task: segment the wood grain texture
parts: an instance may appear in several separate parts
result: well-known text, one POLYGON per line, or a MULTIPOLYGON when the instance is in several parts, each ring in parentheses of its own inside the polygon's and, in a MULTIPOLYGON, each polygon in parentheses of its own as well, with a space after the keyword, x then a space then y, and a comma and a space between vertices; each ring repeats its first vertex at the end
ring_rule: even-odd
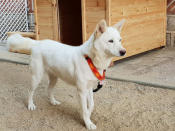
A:
POLYGON ((36 27, 37 39, 49 39, 56 40, 57 42, 58 38, 58 27, 57 10, 57 5, 55 0, 35 0, 35 11, 36 27))
POLYGON ((106 11, 105 9, 106 13, 106 21, 108 26, 112 25, 111 24, 111 7, 110 9, 111 5, 111 0, 106 0, 106 11))
POLYGON ((34 13, 35 17, 34 15, 35 19, 35 31, 36 37, 35 37, 37 41, 39 38, 39 33, 38 20, 38 15, 37 8, 37 4, 36 0, 34 0, 34 13))
POLYGON ((24 37, 28 37, 34 39, 35 39, 36 35, 34 32, 7 32, 8 37, 9 36, 13 34, 19 34, 23 36, 24 37))
POLYGON ((86 29, 86 10, 85 5, 86 7, 85 2, 87 0, 81 0, 82 16, 82 38, 83 42, 85 42, 87 38, 87 37, 86 34, 87 36, 86 29))
POLYGON ((17 53, 30 55, 31 54, 31 50, 19 49, 21 50, 15 50, 11 48, 8 50, 11 52, 17 53))
POLYGON ((123 45, 126 49, 128 54, 124 57, 118 57, 114 58, 114 61, 120 59, 134 55, 163 46, 165 46, 166 38, 166 0, 115 0, 111 0, 111 21, 112 25, 117 23, 117 21, 119 21, 124 18, 126 21, 125 25, 121 33, 121 35, 123 39, 123 45))
POLYGON ((84 17, 85 19, 83 31, 85 33, 84 36, 84 41, 86 41, 90 36, 94 30, 96 26, 96 25, 100 20, 105 19, 106 19, 106 0, 82 0, 84 4, 84 17))
POLYGON ((54 40, 58 41, 60 39, 59 36, 58 32, 59 34, 58 29, 58 2, 57 4, 56 0, 52 0, 52 9, 53 19, 52 17, 53 23, 53 34, 54 40))
MULTIPOLYGON (((123 29, 121 33, 121 35, 123 39, 122 41, 124 46, 127 50, 127 55, 125 56, 126 57, 138 54, 149 50, 163 46, 165 46, 166 38, 166 0, 104 0, 83 0, 85 3, 85 21, 86 25, 84 31, 86 35, 86 36, 85 40, 87 40, 94 30, 97 23, 102 19, 106 19, 108 25, 113 25, 115 24, 122 19, 126 19, 126 22, 123 29)), ((119 60, 117 59, 125 58, 121 57, 117 58, 117 57, 113 59, 115 60, 119 60)))
MULTIPOLYGON (((81 10, 82 20, 81 18, 82 26, 82 37, 84 43, 88 39, 93 32, 95 28, 97 23, 102 19, 106 19, 109 26, 115 24, 122 19, 127 19, 123 29, 121 33, 123 45, 127 50, 127 54, 125 57, 128 57, 134 55, 163 46, 165 46, 166 38, 166 0, 81 0, 81 10)), ((55 6, 52 2, 56 0, 35 0, 36 6, 36 26, 37 24, 36 32, 36 36, 40 39, 44 39, 48 38, 51 39, 55 39, 59 31, 53 30, 58 28, 58 21, 56 21, 56 12, 59 10, 54 8, 55 6)), ((117 57, 113 60, 118 60, 124 57, 117 58, 117 57)), ((69 28, 65 25, 65 29, 69 28)), ((66 21, 71 23, 71 20, 66 21)), ((73 29, 72 32, 76 32, 73 29)), ((59 25, 61 29, 61 27, 63 26, 59 25)), ((71 14, 66 14, 69 15, 71 14)), ((68 16, 63 16, 66 17, 68 16)))

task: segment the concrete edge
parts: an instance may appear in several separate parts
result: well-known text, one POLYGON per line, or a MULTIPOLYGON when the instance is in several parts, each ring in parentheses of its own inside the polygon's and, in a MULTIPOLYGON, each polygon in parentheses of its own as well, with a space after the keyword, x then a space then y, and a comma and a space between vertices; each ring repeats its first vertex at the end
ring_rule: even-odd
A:
POLYGON ((30 64, 26 62, 22 62, 10 60, 0 58, 0 61, 4 62, 8 62, 12 63, 25 65, 29 65, 30 64))
POLYGON ((129 79, 115 78, 106 76, 106 79, 114 80, 117 81, 130 82, 142 85, 154 87, 159 88, 168 89, 175 90, 175 86, 165 85, 161 85, 156 83, 148 82, 140 81, 129 79))
MULTIPOLYGON (((161 85, 156 83, 148 82, 140 81, 129 79, 118 78, 110 77, 106 76, 106 79, 114 80, 117 81, 130 82, 142 85, 155 87, 158 88, 168 89, 175 90, 175 86, 165 85, 161 85)), ((0 61, 13 63, 17 64, 28 65, 30 64, 26 62, 12 61, 14 60, 1 59, 0 57, 0 61)))

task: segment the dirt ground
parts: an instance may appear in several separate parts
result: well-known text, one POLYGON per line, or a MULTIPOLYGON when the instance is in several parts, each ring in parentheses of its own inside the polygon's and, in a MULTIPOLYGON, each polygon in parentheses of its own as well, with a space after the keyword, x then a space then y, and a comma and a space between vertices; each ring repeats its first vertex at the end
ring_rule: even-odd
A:
MULTIPOLYGON (((58 81, 55 90, 55 94, 56 98, 62 102, 61 105, 55 106, 51 105, 48 100, 46 89, 47 85, 47 77, 45 77, 36 92, 34 99, 34 101, 37 107, 35 111, 27 111, 27 101, 28 89, 30 86, 30 82, 31 76, 29 67, 26 65, 18 65, 11 63, 0 62, 0 127, 0 131, 85 131, 84 123, 80 115, 80 107, 77 99, 76 88, 73 88, 61 81, 58 81)), ((95 106, 92 116, 92 120, 97 126, 97 131, 164 131, 166 130, 171 131, 175 131, 175 90, 172 90, 156 88, 130 83, 108 80, 106 80, 105 85, 100 91, 94 94, 95 106)))

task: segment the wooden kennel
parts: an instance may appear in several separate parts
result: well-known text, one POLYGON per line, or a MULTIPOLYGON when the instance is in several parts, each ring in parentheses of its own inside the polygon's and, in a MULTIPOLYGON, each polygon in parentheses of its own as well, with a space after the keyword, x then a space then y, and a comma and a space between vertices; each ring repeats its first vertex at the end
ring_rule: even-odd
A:
MULTIPOLYGON (((122 19, 127 19, 123 29, 121 33, 123 40, 123 44, 127 51, 127 55, 126 57, 141 53, 158 47, 165 46, 166 38, 166 0, 34 0, 35 6, 36 33, 36 39, 52 39, 66 43, 70 45, 79 45, 88 39, 94 30, 96 25, 101 19, 105 19, 108 25, 112 25, 115 24, 122 19)), ((114 60, 118 60, 117 56, 114 60)))

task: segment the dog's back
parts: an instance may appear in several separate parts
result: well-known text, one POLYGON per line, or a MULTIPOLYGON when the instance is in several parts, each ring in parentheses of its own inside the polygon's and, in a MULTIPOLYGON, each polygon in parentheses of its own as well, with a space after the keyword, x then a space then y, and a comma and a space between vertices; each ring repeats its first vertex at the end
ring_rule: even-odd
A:
POLYGON ((31 62, 32 72, 38 74, 37 76, 42 76, 43 74, 43 72, 57 76, 62 79, 71 84, 74 84, 75 79, 74 75, 75 71, 75 62, 78 58, 76 57, 80 56, 81 53, 80 48, 69 46, 55 41, 49 40, 40 40, 42 41, 37 41, 37 45, 32 47, 31 60, 31 62), (65 75, 66 74, 68 75, 65 75))

